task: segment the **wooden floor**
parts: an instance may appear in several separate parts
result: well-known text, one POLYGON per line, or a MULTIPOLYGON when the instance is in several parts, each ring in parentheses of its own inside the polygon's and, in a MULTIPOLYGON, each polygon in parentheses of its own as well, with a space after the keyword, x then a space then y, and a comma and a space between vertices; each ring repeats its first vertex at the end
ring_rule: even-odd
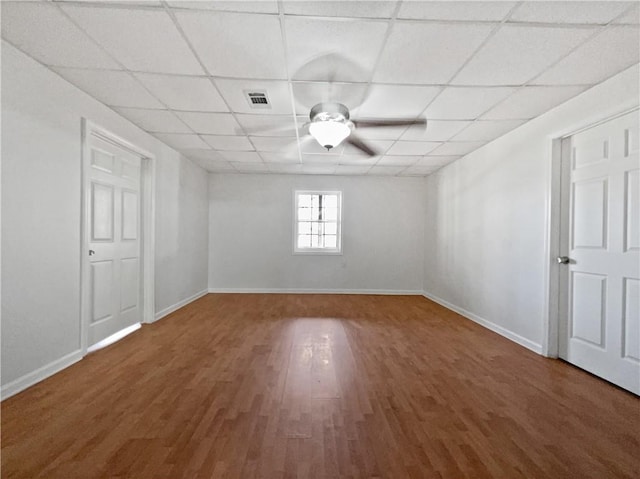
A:
POLYGON ((539 356, 423 298, 417 297, 321 295, 227 295, 210 295, 94 354, 51 378, 2 403, 2 477, 11 478, 255 478, 600 478, 640 478, 640 399, 563 362, 539 356))

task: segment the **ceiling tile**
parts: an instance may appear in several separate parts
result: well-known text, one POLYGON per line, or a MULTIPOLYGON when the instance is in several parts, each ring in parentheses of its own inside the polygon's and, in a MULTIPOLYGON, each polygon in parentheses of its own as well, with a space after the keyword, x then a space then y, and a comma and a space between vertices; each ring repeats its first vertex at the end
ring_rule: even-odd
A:
POLYGON ((609 22, 630 6, 632 2, 602 1, 528 1, 522 3, 511 16, 508 21, 543 23, 586 24, 605 24, 609 22))
POLYGON ((387 152, 388 155, 425 155, 441 144, 437 142, 400 141, 397 141, 387 152))
POLYGON ((240 1, 236 0, 226 1, 222 0, 210 1, 201 0, 197 1, 179 0, 168 0, 169 7, 175 8, 203 10, 211 10, 237 12, 260 13, 265 13, 278 14, 278 6, 276 0, 258 0, 260 1, 244 0, 240 1))
POLYGON ((422 158, 421 156, 390 156, 384 155, 376 164, 380 166, 409 166, 414 164, 422 158))
POLYGON ((206 149, 208 146, 199 136, 192 133, 154 133, 154 136, 164 143, 178 150, 206 149))
POLYGON ((197 159, 205 161, 223 161, 222 156, 216 151, 212 150, 208 147, 205 149, 201 148, 189 149, 191 148, 186 148, 181 149, 181 153, 182 153, 187 157, 193 160, 197 159))
POLYGON ((302 164, 329 165, 334 165, 338 164, 340 156, 336 155, 322 153, 318 154, 312 153, 302 153, 302 164))
POLYGON ((135 6, 152 7, 159 8, 163 6, 159 0, 52 0, 56 3, 62 3, 60 4, 69 3, 77 3, 89 5, 92 4, 98 5, 102 4, 106 4, 116 6, 135 6))
POLYGON ((268 165, 270 172, 274 173, 289 174, 299 174, 302 170, 302 164, 272 163, 268 165))
POLYGON ((368 172, 371 167, 369 166, 363 166, 341 165, 336 166, 335 174, 340 175, 364 175, 368 172))
POLYGON ((368 171, 367 175, 382 176, 394 176, 398 174, 403 171, 407 167, 401 166, 374 166, 368 171))
POLYGON ((202 135, 202 139, 215 150, 240 151, 253 151, 254 149, 251 143, 247 137, 243 136, 215 135, 202 135))
POLYGON ((493 121, 477 120, 451 139, 454 141, 475 141, 492 140, 514 129, 524 123, 527 120, 501 120, 493 121))
POLYGON ((335 165, 313 164, 302 164, 301 167, 301 173, 306 174, 316 174, 331 175, 335 173, 336 167, 335 165))
POLYGON ((197 135, 193 134, 184 134, 162 133, 155 133, 154 135, 163 142, 174 148, 179 150, 188 149, 206 149, 208 145, 197 135))
POLYGON ((189 112, 175 112, 190 128, 197 133, 217 135, 236 135, 243 132, 239 125, 230 113, 211 113, 189 112))
POLYGON ((520 89, 514 94, 482 116, 482 119, 529 119, 535 117, 560 104, 572 97, 584 91, 586 87, 567 86, 563 87, 543 87, 529 86, 520 89))
POLYGON ((250 137, 251 141, 257 150, 261 152, 278 152, 282 150, 285 150, 296 144, 296 137, 250 137))
POLYGON ((117 71, 69 69, 65 68, 53 68, 61 76, 98 100, 110 106, 115 106, 139 108, 151 108, 164 109, 163 105, 159 102, 132 77, 129 73, 117 71))
POLYGON ((540 73, 583 41, 595 31, 589 28, 568 28, 506 25, 501 28, 480 50, 459 73, 453 81, 454 84, 475 85, 519 85, 523 84, 540 73))
POLYGON ((376 21, 336 20, 302 17, 288 17, 285 20, 287 48, 287 56, 291 78, 295 80, 346 81, 368 81, 384 40, 388 22, 376 21), (329 57, 322 56, 329 53, 329 57))
POLYGON ((262 158, 256 152, 250 151, 219 151, 222 158, 228 161, 233 162, 261 163, 262 163, 262 158))
POLYGON ((261 78, 286 79, 285 58, 278 16, 268 15, 208 12, 176 11, 176 16, 186 35, 211 75, 245 78, 261 78))
MULTIPOLYGON (((294 137, 296 134, 296 130, 292 115, 263 115, 241 114, 236 114, 236 118, 246 133, 252 136, 273 136, 294 137)), ((298 117, 298 124, 299 130, 302 130, 302 125, 308 120, 303 117, 298 117)))
POLYGON ((465 155, 477 149, 486 143, 486 141, 472 141, 468 142, 448 142, 437 148, 430 153, 433 155, 442 155, 446 156, 451 155, 465 155))
POLYGON ((343 165, 354 166, 370 166, 375 165, 379 161, 380 157, 378 156, 370 157, 363 155, 342 155, 339 159, 339 164, 343 165))
POLYGON ((640 61, 640 39, 638 27, 624 26, 622 27, 612 27, 604 31, 599 35, 585 43, 533 81, 532 84, 596 84, 640 61))
POLYGON ((54 5, 42 2, 16 2, 0 1, 2 24, 2 37, 26 53, 44 64, 56 66, 92 68, 118 69, 119 65, 115 62, 101 49, 96 45, 62 13, 54 5))
POLYGON ((402 171, 398 176, 426 176, 430 174, 439 169, 439 167, 414 166, 413 166, 402 171))
POLYGON ((292 113, 291 106, 291 99, 288 85, 286 81, 250 80, 240 80, 216 79, 215 82, 224 98, 234 112, 265 115, 274 114, 287 114, 292 113), (270 104, 270 108, 255 108, 250 104, 246 93, 251 91, 266 91, 268 99, 270 104))
POLYGON ((440 167, 455 161, 462 157, 459 155, 454 155, 452 156, 426 156, 424 157, 416 163, 416 167, 440 167))
POLYGON ((428 120, 426 128, 422 126, 415 125, 408 128, 402 136, 402 140, 439 141, 446 141, 471 123, 470 121, 448 120, 428 120))
POLYGON ((468 21, 498 21, 502 20, 517 2, 497 1, 410 1, 405 1, 402 4, 397 18, 406 19, 468 21))
POLYGON ((351 1, 345 0, 336 1, 334 0, 313 1, 287 1, 283 2, 284 14, 291 14, 311 16, 346 17, 381 18, 391 18, 398 1, 362 0, 351 1))
POLYGON ((445 84, 471 55, 488 35, 493 27, 488 25, 401 23, 395 24, 384 49, 374 76, 374 81, 378 82, 420 84, 445 84), (424 51, 428 47, 428 54, 424 51))
MULTIPOLYGON (((383 154, 394 144, 394 140, 366 140, 365 143, 376 152, 379 154, 383 154)), ((343 153, 346 155, 351 155, 358 156, 367 155, 363 151, 348 142, 343 142, 344 148, 343 153)))
POLYGON ((311 108, 319 103, 335 102, 343 104, 351 111, 363 102, 367 89, 367 85, 363 83, 348 83, 334 82, 330 83, 316 82, 295 82, 292 86, 296 106, 295 107, 298 115, 304 115, 308 121, 311 108))
POLYGON ((398 85, 386 85, 372 84, 362 105, 357 108, 357 112, 354 112, 356 118, 413 118, 418 116, 436 96, 441 91, 441 87, 398 85))
POLYGON ((191 74, 202 74, 203 70, 167 13, 162 10, 138 9, 104 8, 65 5, 63 9, 93 38, 99 43, 129 70, 149 72, 191 74))
POLYGON ((193 158, 194 162, 206 170, 210 172, 220 172, 230 173, 236 171, 232 164, 226 161, 215 160, 200 158, 193 158))
POLYGON ((245 173, 270 173, 269 166, 262 163, 251 163, 233 162, 232 165, 238 172, 245 173))
POLYGON ((446 119, 472 120, 476 118, 484 112, 505 98, 516 90, 515 88, 503 87, 448 87, 433 101, 426 111, 427 120, 435 119, 439 120, 446 119))
POLYGON ((141 128, 149 132, 174 133, 191 133, 191 131, 173 112, 166 110, 147 109, 125 108, 115 108, 117 112, 137 125, 141 128))
POLYGON ((290 148, 283 152, 259 152, 260 155, 266 163, 300 163, 300 156, 296 148, 290 148))
POLYGON ((640 3, 635 2, 632 8, 619 18, 612 23, 616 24, 636 24, 634 25, 640 24, 640 3))
POLYGON ((201 77, 174 76, 151 74, 136 74, 136 76, 156 97, 170 108, 180 110, 224 112, 229 111, 223 100, 209 79, 201 77))

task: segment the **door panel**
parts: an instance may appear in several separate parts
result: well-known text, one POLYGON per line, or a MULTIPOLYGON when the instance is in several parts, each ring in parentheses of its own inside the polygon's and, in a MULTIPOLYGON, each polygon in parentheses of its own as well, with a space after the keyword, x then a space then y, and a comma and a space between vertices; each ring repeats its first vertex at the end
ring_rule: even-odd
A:
POLYGON ((102 151, 98 149, 93 149, 91 153, 91 164, 92 168, 110 173, 113 173, 114 169, 114 164, 115 160, 114 156, 106 152, 102 151))
POLYGON ((640 249, 640 170, 636 170, 628 171, 625 176, 625 192, 626 196, 625 209, 625 251, 640 249))
POLYGON ((139 213, 138 202, 138 195, 136 191, 122 190, 122 240, 134 240, 138 239, 138 217, 139 213))
POLYGON ((623 357, 635 361, 640 361, 640 279, 625 278, 624 299, 623 333, 624 343, 623 357))
POLYGON ((141 321, 142 309, 140 303, 141 294, 140 227, 140 186, 141 158, 124 148, 92 134, 88 138, 91 163, 88 181, 90 188, 87 204, 89 231, 90 290, 89 307, 91 314, 88 336, 89 346, 141 321))
POLYGON ((121 261, 121 307, 120 311, 122 312, 138 306, 139 271, 140 267, 138 258, 126 258, 121 261))
POLYGON ((587 342, 602 348, 604 345, 604 331, 606 303, 606 277, 601 275, 573 272, 572 291, 571 324, 571 337, 587 342))
POLYGON ((93 182, 91 185, 92 193, 91 197, 92 205, 91 213, 92 217, 92 232, 91 237, 92 241, 113 241, 114 203, 114 190, 112 186, 93 182))
POLYGON ((639 303, 640 253, 638 233, 640 218, 640 162, 637 144, 638 112, 634 111, 596 126, 563 140, 563 170, 565 177, 563 200, 568 208, 568 216, 564 214, 561 254, 571 259, 561 274, 561 315, 559 352, 562 358, 635 393, 640 395, 640 332, 639 303))
POLYGON ((112 317, 113 289, 113 261, 109 260, 105 261, 96 261, 91 264, 92 302, 93 307, 91 321, 94 323, 112 317))
POLYGON ((574 248, 606 248, 606 236, 607 219, 606 215, 607 197, 607 180, 602 178, 573 184, 573 232, 574 248))

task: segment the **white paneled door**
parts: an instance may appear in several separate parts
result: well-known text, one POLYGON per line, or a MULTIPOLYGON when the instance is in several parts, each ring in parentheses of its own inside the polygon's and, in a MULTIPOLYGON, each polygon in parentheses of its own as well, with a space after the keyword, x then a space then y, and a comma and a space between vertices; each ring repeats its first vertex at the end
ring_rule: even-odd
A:
POLYGON ((88 139, 87 149, 89 170, 85 193, 86 209, 86 223, 88 242, 89 269, 84 286, 87 290, 88 345, 93 345, 123 329, 141 322, 141 215, 140 210, 141 158, 109 141, 92 134, 88 139))
POLYGON ((578 133, 563 140, 563 174, 570 179, 563 184, 567 186, 562 198, 568 207, 563 223, 562 250, 565 256, 557 258, 563 271, 559 352, 561 357, 572 363, 636 394, 640 394, 640 166, 637 110, 578 133))

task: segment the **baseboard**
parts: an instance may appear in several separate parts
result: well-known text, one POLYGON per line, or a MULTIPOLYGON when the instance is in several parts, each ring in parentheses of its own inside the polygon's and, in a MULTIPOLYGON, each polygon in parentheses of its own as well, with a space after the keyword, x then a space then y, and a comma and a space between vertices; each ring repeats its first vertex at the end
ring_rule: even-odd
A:
POLYGON ((205 289, 205 290, 199 292, 164 309, 155 313, 154 322, 168 315, 192 302, 198 299, 207 294, 209 291, 205 289))
POLYGON ((81 360, 83 356, 81 350, 77 350, 67 355, 21 377, 5 385, 0 388, 0 395, 2 401, 47 378, 55 374, 81 360))
POLYGON ((423 295, 423 292, 419 290, 390 290, 368 289, 309 289, 287 288, 209 288, 208 293, 243 293, 266 294, 350 294, 373 295, 423 295))
POLYGON ((438 297, 427 292, 423 292, 424 297, 441 305, 442 306, 455 312, 466 318, 471 320, 500 335, 515 342, 528 349, 538 354, 542 354, 542 346, 490 321, 438 297))

